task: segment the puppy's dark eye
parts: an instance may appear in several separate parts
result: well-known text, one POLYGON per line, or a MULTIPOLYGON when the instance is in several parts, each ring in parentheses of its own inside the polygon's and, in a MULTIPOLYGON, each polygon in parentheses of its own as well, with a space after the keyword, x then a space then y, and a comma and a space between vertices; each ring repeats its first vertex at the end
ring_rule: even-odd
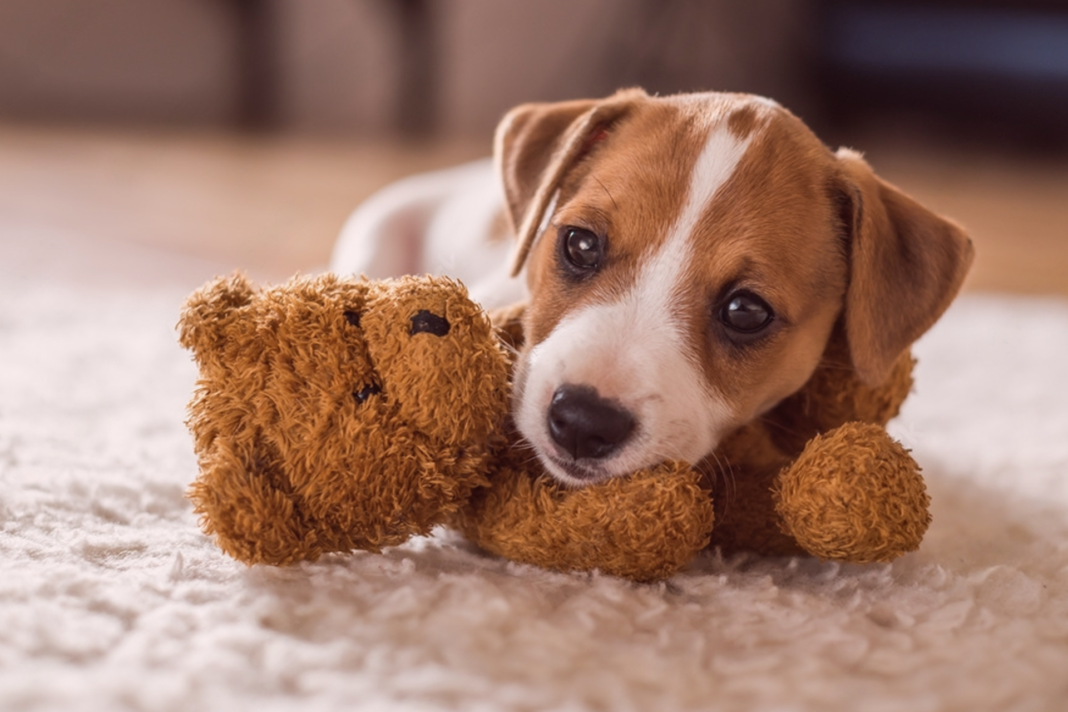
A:
POLYGON ((720 320, 730 329, 743 335, 753 335, 765 329, 774 319, 774 314, 770 306, 762 299, 753 293, 745 291, 740 291, 731 295, 720 311, 720 320))
POLYGON ((603 261, 606 241, 592 231, 580 227, 566 226, 559 231, 560 239, 561 253, 569 268, 578 273, 587 273, 595 271, 600 267, 603 261))
POLYGON ((343 314, 347 322, 351 325, 355 327, 360 327, 360 315, 358 312, 351 310, 346 310, 343 314))

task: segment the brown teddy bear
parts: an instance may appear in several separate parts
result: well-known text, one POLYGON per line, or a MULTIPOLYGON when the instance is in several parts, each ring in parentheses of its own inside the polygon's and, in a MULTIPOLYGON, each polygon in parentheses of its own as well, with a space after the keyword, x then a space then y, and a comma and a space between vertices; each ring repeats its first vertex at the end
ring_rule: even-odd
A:
POLYGON ((354 549, 378 551, 445 523, 491 553, 556 570, 594 570, 642 581, 669 577, 709 545, 768 554, 804 554, 852 562, 886 561, 917 547, 929 522, 927 495, 915 461, 883 429, 911 388, 911 356, 902 355, 887 382, 875 389, 864 386, 852 371, 841 334, 833 338, 815 375, 799 393, 733 435, 703 464, 672 462, 580 489, 568 489, 546 475, 512 429, 508 415, 510 358, 522 341, 518 309, 496 313, 497 328, 457 282, 441 278, 404 278, 392 281, 297 277, 281 286, 259 291, 237 274, 206 285, 188 299, 179 323, 181 344, 192 351, 201 373, 189 416, 201 473, 188 491, 205 531, 230 555, 247 563, 285 564, 354 549))

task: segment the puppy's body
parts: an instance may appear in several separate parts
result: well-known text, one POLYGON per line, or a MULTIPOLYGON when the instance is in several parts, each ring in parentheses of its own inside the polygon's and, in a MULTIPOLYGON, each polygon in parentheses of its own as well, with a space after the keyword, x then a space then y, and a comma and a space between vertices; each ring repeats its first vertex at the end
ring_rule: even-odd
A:
POLYGON ((530 291, 524 318, 525 346, 517 369, 513 409, 517 425, 552 475, 578 485, 623 474, 670 458, 698 462, 710 455, 722 437, 797 391, 813 373, 835 328, 845 331, 855 369, 867 382, 879 382, 897 356, 938 317, 958 290, 971 258, 970 242, 956 226, 934 215, 876 177, 856 153, 828 150, 797 118, 771 101, 754 96, 711 93, 654 98, 634 89, 603 100, 520 106, 503 119, 496 137, 497 178, 486 180, 486 165, 428 178, 438 189, 409 190, 408 210, 372 208, 390 217, 370 221, 367 207, 352 216, 332 268, 384 276, 369 259, 358 265, 345 257, 352 244, 407 247, 425 237, 422 262, 390 265, 396 271, 443 271, 471 282, 485 306, 503 304, 530 291), (442 258, 441 246, 452 240, 498 266, 496 273, 471 257, 442 258), (502 206, 515 241, 499 239, 498 206, 502 206), (514 280, 499 271, 514 243, 514 280))
POLYGON ((503 190, 490 158, 451 168, 413 176, 386 187, 360 206, 348 219, 341 232, 331 260, 331 269, 336 272, 362 274, 376 279, 411 274, 446 275, 462 281, 468 288, 473 298, 488 309, 523 301, 527 296, 525 281, 510 274, 509 264, 514 242, 504 209, 503 190))

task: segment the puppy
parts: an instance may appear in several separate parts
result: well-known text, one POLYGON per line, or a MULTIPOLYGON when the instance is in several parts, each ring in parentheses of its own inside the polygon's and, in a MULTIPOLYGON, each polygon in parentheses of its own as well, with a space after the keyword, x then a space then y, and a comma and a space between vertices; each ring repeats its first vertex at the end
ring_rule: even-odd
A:
POLYGON ((854 368, 863 381, 877 385, 902 352, 935 322, 957 294, 973 257, 972 244, 961 228, 929 211, 878 177, 856 152, 828 150, 796 116, 769 100, 751 95, 708 93, 655 97, 631 88, 604 99, 520 106, 507 114, 496 131, 494 161, 415 178, 387 189, 352 215, 337 246, 332 269, 378 276, 409 271, 443 272, 465 280, 487 308, 525 298, 524 345, 515 376, 513 407, 516 425, 551 474, 567 484, 585 485, 670 459, 701 462, 724 437, 798 390, 812 375, 836 326, 844 330, 854 368))

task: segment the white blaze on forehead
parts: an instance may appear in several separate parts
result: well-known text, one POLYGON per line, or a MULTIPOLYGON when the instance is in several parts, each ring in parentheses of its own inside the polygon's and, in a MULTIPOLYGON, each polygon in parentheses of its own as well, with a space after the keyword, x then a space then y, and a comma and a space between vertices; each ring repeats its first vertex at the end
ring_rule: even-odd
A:
POLYGON ((712 451, 734 414, 706 378, 697 355, 699 346, 685 324, 685 307, 703 296, 696 293, 688 296, 685 275, 692 260, 694 230, 716 194, 736 170, 755 132, 742 139, 729 130, 726 113, 710 117, 706 112, 707 135, 690 176, 686 198, 679 214, 667 228, 667 238, 647 257, 630 290, 614 301, 589 305, 565 317, 544 341, 527 353, 517 425, 526 437, 542 452, 554 450, 546 426, 546 413, 555 390, 565 384, 590 385, 602 396, 616 401, 638 417, 637 435, 603 466, 612 474, 621 474, 671 458, 697 462, 712 451))
POLYGON ((706 140, 692 170, 686 199, 681 212, 670 229, 667 240, 647 262, 638 278, 635 290, 644 304, 661 314, 665 320, 675 322, 670 306, 683 296, 680 292, 685 288, 682 278, 693 257, 693 232, 718 191, 734 173, 750 142, 753 133, 742 139, 729 130, 726 119, 710 127, 706 140))
POLYGON ((740 138, 728 128, 727 121, 721 121, 710 129, 701 152, 698 157, 691 175, 687 198, 681 213, 675 224, 672 237, 681 236, 688 238, 692 233, 697 223, 718 191, 734 173, 748 147, 754 132, 749 133, 745 138, 740 138))

